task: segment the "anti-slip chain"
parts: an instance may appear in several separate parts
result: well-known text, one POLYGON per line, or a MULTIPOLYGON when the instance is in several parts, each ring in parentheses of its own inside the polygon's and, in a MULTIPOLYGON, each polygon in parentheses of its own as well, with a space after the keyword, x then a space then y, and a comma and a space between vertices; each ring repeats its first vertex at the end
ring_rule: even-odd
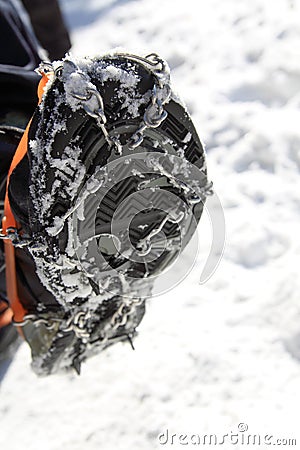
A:
MULTIPOLYGON (((154 83, 149 104, 145 110, 142 121, 137 129, 130 138, 128 144, 131 149, 137 148, 143 141, 143 136, 146 129, 151 128, 157 128, 167 118, 167 112, 163 107, 169 100, 171 95, 170 78, 169 68, 166 63, 157 55, 153 53, 144 58, 137 56, 118 53, 112 56, 111 59, 126 57, 128 60, 140 62, 150 70, 154 78, 154 83)), ((97 124, 101 130, 109 146, 115 149, 116 154, 122 154, 122 145, 116 136, 110 136, 107 127, 107 119, 105 114, 103 98, 97 89, 90 87, 89 80, 84 72, 79 69, 73 61, 67 60, 63 63, 75 71, 75 73, 82 77, 82 81, 87 85, 80 92, 72 90, 71 95, 82 103, 82 107, 89 116, 95 119, 97 124)), ((53 73, 60 79, 63 73, 63 66, 59 66, 53 73)))
MULTIPOLYGON (((53 330, 57 326, 62 333, 74 332, 77 338, 84 341, 90 339, 90 333, 87 329, 87 324, 90 318, 92 317, 90 311, 78 311, 71 315, 67 319, 49 315, 35 314, 26 314, 22 321, 13 321, 13 324, 18 327, 23 327, 30 323, 36 326, 43 325, 49 330, 53 330)), ((122 301, 113 315, 103 328, 101 343, 104 346, 119 328, 126 325, 131 315, 136 312, 136 308, 144 303, 143 298, 135 298, 122 301)))
MULTIPOLYGON (((149 101, 146 107, 141 121, 127 142, 129 149, 137 149, 143 141, 146 130, 159 127, 166 118, 168 114, 164 107, 171 98, 170 75, 167 63, 154 53, 143 58, 138 56, 119 53, 109 57, 113 59, 125 58, 130 61, 140 63, 153 75, 153 84, 149 101)), ((103 98, 101 94, 92 84, 88 76, 72 60, 65 60, 63 64, 54 69, 51 63, 42 64, 39 69, 40 73, 53 74, 57 78, 63 81, 64 70, 75 73, 81 78, 80 89, 69 92, 87 114, 95 120, 110 148, 114 149, 116 154, 121 155, 123 146, 117 136, 112 136, 108 130, 103 98)), ((21 323, 16 323, 17 326, 24 326, 30 322, 37 326, 43 324, 50 330, 57 325, 63 333, 73 331, 78 339, 88 342, 89 337, 88 324, 91 317, 89 312, 79 311, 67 318, 63 318, 30 314, 26 315, 21 323)), ((119 328, 129 323, 131 317, 144 302, 144 298, 128 298, 124 296, 118 307, 108 322, 104 325, 101 342, 104 346, 114 335, 119 328)), ((147 255, 151 250, 151 239, 160 232, 167 221, 180 222, 183 218, 183 214, 176 220, 170 219, 169 214, 152 232, 141 241, 139 251, 141 256, 147 255)), ((15 228, 8 228, 5 235, 0 229, 0 239, 9 239, 17 246, 25 246, 31 242, 30 238, 15 228)), ((128 336, 132 330, 127 332, 128 336)))

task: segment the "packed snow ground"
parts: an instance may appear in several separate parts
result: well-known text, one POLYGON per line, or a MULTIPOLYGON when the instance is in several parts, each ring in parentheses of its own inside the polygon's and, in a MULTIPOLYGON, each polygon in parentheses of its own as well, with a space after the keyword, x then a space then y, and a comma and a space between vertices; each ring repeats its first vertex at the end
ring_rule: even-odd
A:
POLYGON ((227 227, 227 244, 223 260, 213 277, 204 285, 199 284, 201 269, 209 248, 210 231, 207 216, 200 226, 201 247, 198 262, 192 274, 174 290, 150 302, 133 353, 128 345, 118 345, 87 362, 81 375, 55 376, 39 380, 31 371, 29 349, 23 344, 0 385, 0 447, 11 450, 27 449, 62 450, 148 450, 158 448, 193 448, 191 434, 230 434, 239 434, 239 444, 234 437, 222 448, 266 448, 278 438, 298 438, 297 446, 285 448, 299 448, 300 380, 300 280, 298 273, 300 250, 299 226, 300 210, 300 130, 299 126, 300 86, 300 2, 296 0, 223 0, 171 0, 76 0, 65 2, 64 9, 72 31, 75 55, 95 55, 119 46, 144 53, 155 51, 165 57, 171 65, 174 85, 188 106, 200 135, 206 143, 209 173, 224 207, 227 227), (262 446, 242 445, 240 422, 249 425, 246 434, 274 435, 262 446))

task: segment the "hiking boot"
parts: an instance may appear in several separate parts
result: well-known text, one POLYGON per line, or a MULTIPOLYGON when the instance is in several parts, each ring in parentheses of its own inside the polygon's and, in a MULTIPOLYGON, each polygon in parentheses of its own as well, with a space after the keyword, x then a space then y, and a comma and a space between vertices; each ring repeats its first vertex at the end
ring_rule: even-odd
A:
POLYGON ((205 199, 211 192, 211 184, 207 180, 204 150, 187 111, 171 90, 168 64, 153 53, 146 58, 124 53, 112 53, 99 58, 78 60, 69 56, 53 65, 46 64, 40 67, 45 81, 44 93, 23 140, 26 153, 14 170, 10 178, 8 192, 12 213, 22 227, 22 231, 16 230, 12 240, 15 244, 20 300, 26 313, 19 324, 32 349, 33 367, 38 374, 45 375, 73 367, 79 374, 81 362, 91 355, 118 341, 127 340, 131 343, 145 311, 145 299, 170 289, 176 281, 176 271, 171 280, 164 277, 193 236, 201 216, 205 199))

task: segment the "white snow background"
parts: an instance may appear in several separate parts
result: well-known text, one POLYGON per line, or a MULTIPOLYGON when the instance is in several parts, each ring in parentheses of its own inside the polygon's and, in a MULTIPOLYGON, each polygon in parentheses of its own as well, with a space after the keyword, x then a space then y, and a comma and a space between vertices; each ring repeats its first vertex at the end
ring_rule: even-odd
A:
POLYGON ((140 326, 134 353, 127 344, 119 344, 85 363, 81 375, 54 376, 40 379, 30 370, 30 355, 26 344, 21 346, 0 387, 0 448, 8 450, 99 450, 146 450, 164 448, 193 448, 190 434, 239 434, 239 444, 227 442, 219 448, 269 448, 269 445, 242 445, 240 422, 248 425, 248 434, 274 435, 269 441, 274 449, 275 438, 298 438, 296 449, 300 447, 299 417, 300 413, 300 280, 299 275, 300 237, 300 119, 300 1, 294 0, 114 0, 64 0, 64 13, 71 29, 74 55, 96 55, 118 46, 144 54, 155 51, 168 60, 172 70, 173 85, 186 103, 207 150, 209 175, 222 202, 226 219, 227 243, 224 257, 214 276, 204 285, 199 284, 201 268, 209 249, 210 231, 206 216, 199 229, 202 244, 198 262, 191 275, 174 290, 149 302, 147 315, 140 326), (175 437, 166 443, 157 436, 166 430, 175 437))

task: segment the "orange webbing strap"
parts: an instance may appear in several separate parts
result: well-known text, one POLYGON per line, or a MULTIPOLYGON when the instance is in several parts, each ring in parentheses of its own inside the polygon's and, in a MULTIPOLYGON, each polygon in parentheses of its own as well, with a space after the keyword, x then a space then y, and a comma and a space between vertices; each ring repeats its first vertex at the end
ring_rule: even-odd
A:
MULTIPOLYGON (((15 260, 15 250, 13 244, 9 239, 5 239, 4 242, 6 269, 6 282, 7 296, 9 300, 11 309, 9 308, 6 314, 6 320, 8 320, 9 314, 13 318, 15 322, 21 322, 27 312, 24 308, 20 300, 17 287, 16 267, 15 260)), ((10 227, 21 228, 14 217, 10 206, 8 194, 8 189, 10 177, 12 173, 18 164, 23 158, 27 152, 28 142, 28 133, 31 121, 30 121, 25 131, 17 148, 8 173, 4 206, 4 216, 2 222, 2 233, 7 234, 6 230, 10 227)), ((44 90, 44 88, 48 81, 48 77, 44 74, 38 86, 38 90, 39 104, 41 101, 44 90)), ((22 332, 19 327, 20 334, 22 334, 22 332)))
POLYGON ((5 302, 0 300, 0 328, 1 328, 11 323, 12 318, 13 314, 12 310, 10 307, 9 308, 5 302))

